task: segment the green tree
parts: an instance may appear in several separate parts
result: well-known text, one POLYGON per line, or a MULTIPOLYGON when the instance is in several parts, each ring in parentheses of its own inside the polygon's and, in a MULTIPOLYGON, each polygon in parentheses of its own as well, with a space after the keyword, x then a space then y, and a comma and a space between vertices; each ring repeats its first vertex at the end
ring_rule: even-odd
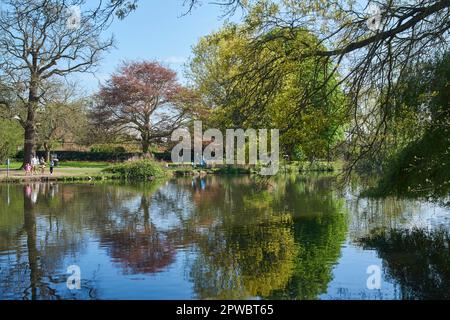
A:
POLYGON ((3 119, 0 118, 0 161, 3 162, 8 158, 12 157, 18 152, 17 148, 22 145, 23 139, 23 130, 21 126, 17 122, 13 120, 3 119))
POLYGON ((247 32, 245 25, 230 25, 216 33, 202 38, 195 48, 188 73, 196 88, 203 97, 205 102, 211 109, 209 124, 220 127, 271 127, 280 129, 282 151, 294 157, 300 148, 308 158, 331 158, 331 151, 343 137, 343 129, 346 123, 346 100, 341 90, 334 90, 330 95, 330 87, 338 87, 338 80, 332 74, 332 65, 328 63, 317 65, 315 59, 290 60, 291 52, 300 50, 306 44, 314 45, 318 39, 306 31, 300 31, 293 35, 281 30, 274 30, 266 34, 266 38, 278 38, 278 40, 269 41, 263 50, 255 51, 251 39, 251 34, 247 32), (255 68, 265 69, 256 77, 244 75, 255 68), (332 77, 324 87, 316 81, 318 77, 323 78, 332 77), (307 101, 303 100, 304 95, 314 92, 307 101), (280 59, 279 63, 272 65, 273 59, 280 59), (291 42, 284 41, 284 37, 293 38, 291 42), (253 109, 257 104, 258 110, 253 109))
POLYGON ((425 63, 417 64, 410 67, 399 86, 398 94, 392 102, 392 113, 390 129, 387 133, 388 144, 382 159, 385 172, 379 186, 379 193, 385 194, 390 193, 438 198, 445 198, 449 191, 448 185, 450 180, 450 163, 448 159, 450 147, 450 130, 448 125, 450 117, 450 52, 443 57, 434 58, 425 63))
POLYGON ((37 130, 37 146, 43 148, 46 153, 47 162, 50 158, 50 152, 58 143, 65 142, 74 142, 80 144, 84 144, 87 140, 90 129, 88 118, 88 102, 86 98, 81 97, 76 93, 78 89, 75 85, 67 85, 63 83, 57 82, 50 86, 51 90, 48 90, 47 95, 42 106, 38 109, 37 118, 38 123, 37 130))

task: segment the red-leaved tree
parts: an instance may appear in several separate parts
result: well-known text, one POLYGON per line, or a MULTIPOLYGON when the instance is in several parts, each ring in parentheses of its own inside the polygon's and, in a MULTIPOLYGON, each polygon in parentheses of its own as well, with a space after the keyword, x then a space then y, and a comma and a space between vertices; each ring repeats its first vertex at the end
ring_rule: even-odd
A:
POLYGON ((147 153, 151 144, 171 135, 174 130, 184 125, 194 113, 197 104, 196 94, 178 83, 176 73, 156 62, 143 61, 139 62, 124 63, 114 75, 101 88, 98 98, 98 103, 94 106, 93 117, 96 125, 103 129, 104 134, 111 135, 123 134, 134 137, 142 143, 142 152, 147 153))

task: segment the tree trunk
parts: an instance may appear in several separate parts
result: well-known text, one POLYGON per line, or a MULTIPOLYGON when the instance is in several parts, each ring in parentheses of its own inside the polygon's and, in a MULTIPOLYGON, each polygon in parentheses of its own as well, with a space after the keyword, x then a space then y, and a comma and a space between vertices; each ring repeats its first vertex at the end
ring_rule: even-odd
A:
POLYGON ((142 141, 142 150, 144 154, 147 154, 149 150, 150 145, 149 142, 144 139, 142 141))
POLYGON ((150 116, 148 115, 146 115, 145 121, 145 125, 143 129, 141 129, 141 136, 142 142, 141 140, 143 154, 147 154, 149 152, 150 142, 151 138, 150 140, 151 135, 150 130, 151 126, 150 121, 150 116))
POLYGON ((49 154, 51 153, 50 146, 48 142, 44 142, 43 147, 44 145, 45 155, 45 160, 46 162, 50 162, 51 159, 50 158, 51 155, 49 154))
POLYGON ((38 103, 38 82, 35 76, 32 76, 30 83, 29 96, 28 100, 27 113, 27 117, 26 122, 24 127, 25 131, 24 138, 24 154, 23 165, 24 167, 27 163, 31 163, 31 159, 35 152, 36 128, 36 111, 38 103))
POLYGON ((31 159, 35 152, 35 141, 36 137, 35 118, 35 110, 31 102, 28 108, 27 119, 25 124, 24 145, 24 153, 23 166, 28 163, 31 163, 31 159))

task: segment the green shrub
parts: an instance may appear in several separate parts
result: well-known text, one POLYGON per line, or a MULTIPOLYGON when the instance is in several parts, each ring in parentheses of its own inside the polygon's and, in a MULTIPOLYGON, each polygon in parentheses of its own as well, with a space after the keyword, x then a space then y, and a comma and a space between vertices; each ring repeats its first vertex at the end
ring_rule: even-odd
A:
POLYGON ((402 150, 391 158, 384 166, 384 172, 379 182, 378 186, 367 191, 364 195, 373 196, 382 196, 393 195, 402 196, 425 197, 431 200, 442 200, 447 201, 450 194, 450 161, 448 161, 450 153, 450 129, 444 126, 426 131, 422 138, 416 141, 412 142, 402 150))
POLYGON ((221 167, 216 170, 215 169, 215 173, 220 174, 248 174, 250 173, 250 169, 246 167, 237 166, 231 165, 226 165, 222 167, 221 167))
POLYGON ((0 163, 4 163, 5 160, 13 157, 17 150, 17 147, 23 145, 23 130, 18 123, 10 120, 4 120, 0 119, 0 163))
POLYGON ((104 170, 106 172, 115 174, 119 176, 124 179, 131 180, 148 180, 154 178, 160 178, 165 176, 165 172, 161 165, 153 161, 149 160, 141 160, 137 161, 129 162, 113 166, 104 170))

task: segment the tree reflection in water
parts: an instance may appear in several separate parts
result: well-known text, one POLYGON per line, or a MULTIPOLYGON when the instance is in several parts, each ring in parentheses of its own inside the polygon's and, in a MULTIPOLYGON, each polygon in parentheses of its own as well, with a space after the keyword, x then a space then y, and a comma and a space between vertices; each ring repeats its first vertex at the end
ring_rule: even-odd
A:
MULTIPOLYGON (((62 269, 63 260, 73 251, 81 252, 82 243, 77 235, 71 232, 66 232, 72 227, 64 222, 59 211, 63 211, 64 204, 63 197, 54 201, 56 186, 51 184, 29 184, 16 188, 16 192, 22 189, 21 199, 11 203, 10 210, 1 222, 1 231, 4 232, 6 225, 14 233, 5 234, 9 244, 9 263, 6 267, 2 266, 0 276, 1 285, 0 298, 13 294, 15 298, 19 297, 25 300, 48 299, 69 299, 76 297, 67 290, 61 292, 60 288, 66 286, 66 275, 62 275, 58 270, 62 269), (53 209, 44 218, 40 215, 50 207, 59 209, 55 216, 53 209)), ((84 281, 82 289, 77 293, 76 298, 95 298, 95 289, 89 281, 84 281)), ((2 238, 0 238, 0 254, 5 244, 2 238)))
MULTIPOLYGON (((349 239, 360 239, 357 244, 366 249, 375 249, 384 262, 386 274, 400 285, 403 298, 449 298, 449 252, 448 233, 432 231, 399 232, 399 217, 409 211, 408 219, 416 214, 413 202, 406 205, 391 199, 372 201, 359 199, 357 203, 346 203, 346 198, 334 188, 335 178, 327 176, 308 177, 281 176, 262 181, 251 176, 221 177, 208 176, 201 178, 181 178, 171 181, 142 184, 103 183, 95 185, 63 184, 0 185, 0 299, 92 299, 110 296, 121 299, 122 285, 132 292, 136 283, 130 283, 130 275, 142 275, 133 279, 158 281, 156 277, 147 277, 157 273, 175 275, 176 281, 189 282, 189 298, 225 298, 315 299, 328 292, 334 268, 343 252, 343 247, 349 239), (102 276, 115 280, 105 287, 95 274, 83 273, 81 292, 71 292, 66 287, 66 267, 77 262, 101 267, 102 276), (380 226, 385 226, 384 232, 376 231, 380 226)), ((164 291, 165 283, 155 283, 164 291)), ((147 292, 136 296, 145 299, 147 292)))
POLYGON ((381 230, 375 231, 369 236, 358 240, 364 248, 376 249, 378 253, 383 260, 385 272, 388 276, 398 283, 401 293, 403 299, 450 299, 450 241, 449 232, 444 229, 439 229, 431 231, 421 229, 405 230, 381 230))
POLYGON ((112 221, 113 227, 103 230, 100 236, 101 244, 107 247, 110 255, 113 259, 121 264, 124 273, 129 274, 150 273, 154 273, 162 270, 171 264, 174 260, 175 250, 169 238, 163 233, 158 231, 150 219, 150 196, 143 193, 139 209, 131 214, 124 213, 121 218, 121 223, 117 225, 112 221))
POLYGON ((328 282, 332 279, 332 267, 337 261, 342 243, 345 239, 346 223, 343 203, 331 189, 323 188, 323 184, 332 183, 331 179, 303 179, 295 178, 291 180, 280 178, 268 181, 265 190, 251 178, 246 177, 232 180, 208 178, 207 193, 203 198, 198 188, 194 188, 194 198, 200 199, 195 214, 196 221, 213 221, 199 239, 200 254, 192 266, 191 273, 198 298, 221 298, 230 299, 258 297, 284 299, 313 299, 326 290, 328 282))

